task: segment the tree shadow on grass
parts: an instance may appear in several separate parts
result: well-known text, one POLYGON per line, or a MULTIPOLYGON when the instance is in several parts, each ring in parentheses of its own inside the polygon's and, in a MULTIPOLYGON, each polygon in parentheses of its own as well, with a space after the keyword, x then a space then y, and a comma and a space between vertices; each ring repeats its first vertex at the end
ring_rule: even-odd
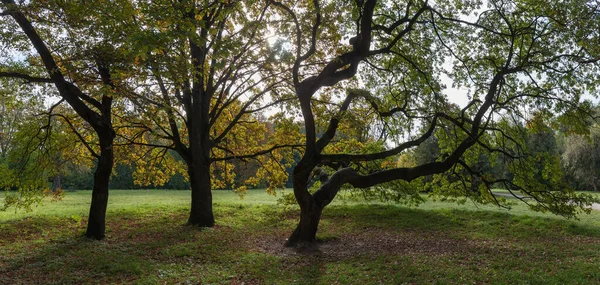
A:
MULTIPOLYGON (((39 228, 30 226, 44 223, 45 218, 33 218, 13 225, 29 229, 25 240, 12 240, 2 246, 2 273, 4 277, 0 279, 0 284, 36 284, 67 283, 78 284, 116 282, 120 283, 127 282, 149 275, 159 278, 157 267, 174 264, 193 264, 200 268, 207 262, 221 263, 233 255, 234 248, 226 240, 234 240, 239 238, 229 228, 219 227, 212 229, 199 229, 176 223, 178 218, 168 220, 158 219, 136 219, 130 216, 110 218, 107 227, 107 238, 101 242, 82 237, 83 232, 79 230, 44 236, 39 228), (227 238, 219 239, 220 235, 227 238)), ((60 223, 50 223, 50 229, 60 227, 60 223)), ((65 224, 70 219, 64 219, 65 224)), ((155 280, 151 277, 145 280, 155 280)))
MULTIPOLYGON (((319 232, 317 236, 320 240, 317 244, 318 251, 314 254, 303 254, 284 247, 285 240, 292 228, 266 239, 262 237, 260 241, 254 242, 253 247, 257 251, 286 258, 295 256, 309 259, 315 256, 323 259, 336 260, 350 259, 359 256, 401 255, 406 256, 446 256, 465 252, 507 250, 518 240, 519 247, 530 247, 543 248, 547 246, 598 242, 600 232, 597 227, 579 224, 559 218, 520 216, 490 211, 448 210, 428 210, 400 207, 394 205, 384 206, 379 205, 373 206, 358 205, 331 207, 324 212, 319 232)), ((266 222, 262 227, 270 227, 266 222)))
POLYGON ((285 239, 295 226, 295 212, 273 207, 252 206, 248 208, 224 208, 217 217, 218 225, 212 229, 200 229, 183 225, 185 213, 162 211, 112 214, 107 227, 107 240, 98 242, 82 238, 84 225, 71 218, 56 219, 33 218, 9 224, 11 231, 0 233, 1 250, 0 284, 39 283, 165 283, 225 283, 229 284, 250 283, 288 283, 298 279, 300 283, 326 283, 332 281, 331 268, 347 268, 334 270, 353 270, 358 274, 363 269, 355 268, 365 258, 382 258, 391 263, 381 265, 384 270, 400 259, 412 258, 429 260, 456 259, 467 268, 483 261, 471 261, 470 256, 479 256, 500 263, 502 258, 516 258, 519 264, 529 264, 550 245, 570 247, 581 240, 570 240, 573 231, 597 244, 599 235, 596 230, 578 224, 574 231, 571 224, 559 219, 513 216, 509 214, 480 211, 434 211, 391 206, 354 206, 332 207, 324 213, 316 250, 300 252, 284 247, 285 239))
MULTIPOLYGON (((559 218, 522 216, 488 211, 450 210, 426 210, 392 206, 345 206, 328 208, 323 216, 316 249, 298 252, 284 247, 285 238, 291 231, 291 227, 286 233, 271 236, 272 240, 255 243, 255 250, 289 260, 294 260, 298 265, 289 268, 298 276, 303 276, 303 280, 311 283, 346 282, 358 282, 353 277, 369 272, 373 259, 382 259, 384 271, 394 271, 389 269, 399 262, 407 267, 398 271, 400 275, 433 274, 422 270, 431 270, 440 276, 450 276, 449 282, 464 282, 463 277, 468 276, 474 279, 489 280, 481 277, 484 272, 501 268, 507 272, 500 273, 497 282, 504 283, 507 273, 533 282, 537 280, 555 280, 537 274, 568 275, 576 271, 580 263, 589 268, 593 268, 594 260, 589 258, 591 244, 600 249, 598 245, 600 234, 597 227, 579 224, 559 218), (569 265, 559 269, 542 256, 548 256, 569 265), (425 264, 424 268, 412 266, 414 260, 425 264), (336 270, 347 272, 345 280, 336 270), (361 273, 363 264, 367 264, 367 270, 361 273)), ((393 280, 423 282, 419 279, 403 279, 397 279, 382 279, 388 281, 393 280)), ((586 281, 593 280, 591 275, 582 279, 586 281)))
MULTIPOLYGON (((367 208, 360 206, 346 206, 342 207, 334 207, 326 211, 323 216, 317 238, 317 242, 313 245, 298 249, 292 249, 284 247, 285 239, 292 229, 271 237, 273 239, 256 242, 256 248, 266 253, 281 256, 303 256, 340 259, 341 258, 350 258, 357 255, 391 253, 403 254, 413 252, 442 254, 448 251, 462 250, 460 242, 456 242, 448 238, 443 230, 455 222, 448 216, 427 211, 411 209, 407 210, 396 207, 381 207, 367 208), (403 225, 401 221, 413 221, 403 225), (420 221, 413 222, 418 216, 420 221), (430 224, 424 228, 425 222, 430 224)), ((268 227, 268 223, 262 226, 268 227)))
POLYGON ((558 230, 562 235, 576 235, 590 237, 600 237, 600 228, 595 225, 588 225, 580 223, 557 216, 553 217, 546 217, 522 215, 515 215, 508 212, 501 212, 482 210, 444 209, 436 210, 428 210, 392 205, 358 205, 350 207, 342 207, 338 206, 332 207, 324 216, 328 216, 334 220, 342 220, 347 224, 346 228, 351 231, 358 229, 375 227, 407 231, 434 232, 468 232, 476 231, 484 235, 488 234, 493 236, 506 235, 510 236, 521 233, 532 234, 523 229, 535 229, 533 234, 555 236, 558 230))

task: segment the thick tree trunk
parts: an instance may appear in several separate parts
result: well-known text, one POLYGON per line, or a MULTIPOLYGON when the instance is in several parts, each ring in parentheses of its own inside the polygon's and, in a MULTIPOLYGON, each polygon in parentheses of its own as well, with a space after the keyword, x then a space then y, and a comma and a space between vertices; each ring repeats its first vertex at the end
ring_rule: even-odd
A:
POLYGON ((316 235, 323 210, 335 197, 344 181, 341 177, 347 171, 341 170, 330 178, 323 172, 317 174, 322 183, 321 187, 312 195, 307 190, 308 184, 300 181, 308 181, 306 169, 303 165, 295 174, 294 179, 298 178, 300 182, 294 184, 294 192, 297 200, 301 207, 301 217, 298 225, 287 241, 286 246, 291 247, 305 247, 315 243, 316 239, 316 235))
POLYGON ((101 150, 96 170, 94 176, 94 183, 92 193, 92 197, 86 234, 86 237, 101 240, 105 237, 105 226, 106 214, 109 192, 109 181, 114 162, 113 143, 113 137, 108 138, 100 138, 101 146, 101 150))
POLYGON ((306 158, 307 154, 305 152, 305 157, 298 163, 294 169, 293 179, 294 185, 294 195, 300 207, 300 221, 296 228, 286 242, 285 246, 290 247, 298 247, 309 246, 316 241, 316 232, 317 232, 321 214, 325 205, 319 204, 309 192, 308 190, 311 174, 315 166, 314 161, 306 158))
POLYGON ((290 247, 296 247, 309 246, 315 243, 316 239, 316 235, 322 212, 324 208, 319 206, 313 202, 311 206, 301 210, 301 214, 300 221, 296 228, 286 242, 285 246, 290 247))
POLYGON ((210 165, 207 163, 193 163, 193 165, 189 165, 188 172, 191 184, 191 189, 192 193, 190 215, 188 220, 188 224, 203 227, 213 227, 215 223, 212 206, 211 178, 210 177, 210 165))

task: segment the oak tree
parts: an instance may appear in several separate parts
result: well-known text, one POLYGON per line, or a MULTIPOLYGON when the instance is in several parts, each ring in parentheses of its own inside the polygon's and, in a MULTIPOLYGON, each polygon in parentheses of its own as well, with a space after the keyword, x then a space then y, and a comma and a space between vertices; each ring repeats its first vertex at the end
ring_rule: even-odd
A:
POLYGON ((88 151, 97 159, 86 237, 103 239, 105 235, 105 223, 108 198, 108 185, 114 161, 114 148, 115 130, 113 124, 114 99, 119 95, 121 81, 126 79, 119 65, 125 61, 117 47, 111 45, 115 38, 121 35, 113 33, 115 23, 110 21, 113 14, 130 12, 126 5, 109 6, 88 4, 87 6, 59 1, 31 2, 16 2, 12 0, 2 0, 0 8, 0 36, 4 44, 0 77, 19 79, 28 83, 53 85, 59 96, 58 104, 67 103, 95 134, 90 144, 86 144, 88 151), (109 13, 98 13, 97 8, 107 9, 109 13))
MULTIPOLYGON (((583 120, 589 110, 581 100, 582 94, 594 92, 597 79, 595 60, 599 56, 585 42, 593 39, 596 31, 585 28, 587 23, 597 22, 597 7, 585 1, 572 1, 550 5, 536 1, 523 0, 503 1, 456 1, 450 2, 365 0, 349 2, 315 0, 299 3, 292 1, 272 1, 279 9, 282 21, 276 26, 280 36, 289 43, 291 53, 289 81, 300 105, 305 131, 305 152, 293 172, 294 195, 300 207, 300 222, 288 240, 288 246, 314 242, 322 211, 335 197, 344 184, 357 188, 375 188, 381 191, 392 191, 389 183, 406 183, 427 175, 451 175, 454 179, 446 179, 443 195, 463 195, 480 202, 502 203, 491 194, 490 187, 502 182, 532 197, 527 203, 534 209, 570 216, 590 203, 589 196, 535 181, 534 172, 536 157, 528 151, 525 135, 515 126, 528 120, 533 110, 540 110, 556 114, 569 114, 573 122, 583 120), (337 133, 357 106, 367 106, 377 115, 378 127, 373 138, 384 137, 384 150, 364 150, 353 152, 337 152, 333 146, 346 138, 337 133), (384 163, 387 158, 401 156, 406 150, 424 143, 435 134, 439 143, 440 153, 436 160, 412 166, 384 163), (515 177, 511 180, 475 167, 484 152, 491 161, 506 160, 515 177), (450 100, 446 84, 463 91, 466 102, 458 108, 450 100), (321 181, 320 187, 312 194, 308 189, 316 175, 321 181), (323 106, 329 110, 325 115, 314 115, 323 106)), ((557 165, 545 163, 543 170, 550 178, 557 165)))
POLYGON ((212 207, 212 189, 232 185, 236 177, 233 161, 252 162, 260 164, 256 173, 235 187, 242 192, 247 185, 256 185, 262 180, 266 180, 269 187, 282 186, 287 180, 283 157, 290 154, 299 132, 287 127, 276 127, 270 140, 266 138, 269 133, 267 121, 261 120, 261 112, 287 100, 286 95, 277 91, 282 82, 280 67, 267 42, 267 21, 271 4, 267 1, 181 1, 136 2, 137 15, 131 33, 126 41, 140 75, 137 79, 136 96, 129 96, 135 111, 143 119, 132 123, 139 131, 124 137, 131 143, 150 147, 159 154, 169 150, 176 152, 184 163, 191 186, 191 206, 188 224, 210 227, 215 223, 212 207))

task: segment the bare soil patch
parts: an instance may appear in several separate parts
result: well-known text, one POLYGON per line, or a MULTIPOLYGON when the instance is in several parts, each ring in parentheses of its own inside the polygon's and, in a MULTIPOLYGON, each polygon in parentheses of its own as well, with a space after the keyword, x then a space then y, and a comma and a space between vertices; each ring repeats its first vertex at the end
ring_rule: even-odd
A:
POLYGON ((337 259, 342 259, 365 255, 373 256, 388 255, 429 255, 433 256, 437 255, 441 256, 471 249, 476 245, 472 241, 466 240, 451 239, 437 234, 429 234, 406 232, 400 233, 387 231, 380 229, 369 229, 368 232, 356 233, 349 233, 339 237, 328 238, 325 240, 318 240, 314 246, 307 246, 296 248, 288 248, 284 246, 286 236, 282 235, 266 237, 251 241, 253 250, 273 255, 286 257, 300 255, 317 255, 328 258, 337 259))

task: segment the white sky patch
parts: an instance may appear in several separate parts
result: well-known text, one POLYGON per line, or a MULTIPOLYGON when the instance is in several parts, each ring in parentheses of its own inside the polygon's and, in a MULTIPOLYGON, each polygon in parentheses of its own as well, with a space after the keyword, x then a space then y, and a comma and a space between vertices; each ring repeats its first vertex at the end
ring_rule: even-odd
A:
POLYGON ((443 84, 447 87, 441 92, 448 97, 449 102, 456 104, 462 108, 464 108, 468 103, 470 101, 468 97, 468 89, 464 88, 458 88, 452 87, 452 79, 446 75, 441 75, 440 79, 443 84))

